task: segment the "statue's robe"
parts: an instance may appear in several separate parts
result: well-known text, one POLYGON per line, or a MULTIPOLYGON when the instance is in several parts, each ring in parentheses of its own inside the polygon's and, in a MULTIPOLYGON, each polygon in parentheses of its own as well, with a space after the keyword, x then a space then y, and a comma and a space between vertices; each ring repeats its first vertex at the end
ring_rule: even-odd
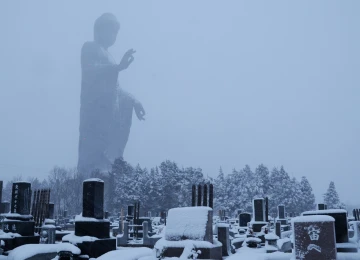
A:
POLYGON ((81 93, 79 150, 78 153, 78 170, 82 173, 87 174, 96 169, 103 171, 110 170, 114 159, 122 156, 129 136, 135 99, 124 91, 120 89, 118 82, 118 73, 117 64, 108 51, 103 48, 95 42, 86 42, 83 46, 81 52, 81 64, 82 72, 81 93))

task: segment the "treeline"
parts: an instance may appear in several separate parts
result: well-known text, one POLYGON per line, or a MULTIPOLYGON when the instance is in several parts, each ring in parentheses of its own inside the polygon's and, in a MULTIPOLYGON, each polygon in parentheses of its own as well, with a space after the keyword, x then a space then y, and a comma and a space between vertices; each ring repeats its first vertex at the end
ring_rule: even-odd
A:
MULTIPOLYGON (((191 185, 196 184, 205 184, 214 183, 214 210, 224 209, 231 214, 235 213, 239 208, 251 212, 252 198, 261 197, 269 197, 270 214, 276 214, 277 205, 284 204, 287 212, 299 213, 306 210, 311 210, 315 208, 315 197, 310 184, 306 177, 302 177, 300 181, 290 177, 283 167, 273 168, 270 173, 268 168, 261 164, 253 172, 248 165, 240 170, 234 170, 229 174, 224 174, 221 167, 217 178, 205 177, 200 168, 186 167, 180 167, 174 162, 168 160, 149 170, 138 165, 134 167, 122 159, 116 159, 110 172, 95 171, 89 176, 85 176, 73 169, 67 169, 55 166, 50 172, 48 178, 41 181, 36 178, 26 179, 32 183, 32 189, 51 188, 51 199, 55 204, 55 211, 61 214, 66 209, 70 215, 80 214, 82 207, 82 183, 84 179, 95 177, 105 181, 105 209, 115 215, 123 208, 126 212, 127 205, 131 205, 139 199, 142 213, 151 211, 153 215, 165 210, 175 207, 190 206, 191 202, 191 185)), ((3 199, 10 201, 12 182, 21 180, 21 177, 16 177, 4 186, 3 199)))

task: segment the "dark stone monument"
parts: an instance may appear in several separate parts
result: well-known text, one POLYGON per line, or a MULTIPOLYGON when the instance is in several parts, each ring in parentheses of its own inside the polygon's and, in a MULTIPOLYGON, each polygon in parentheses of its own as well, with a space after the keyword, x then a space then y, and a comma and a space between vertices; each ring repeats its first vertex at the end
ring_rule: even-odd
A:
POLYGON ((210 184, 209 187, 209 207, 212 208, 213 208, 213 184, 210 184))
POLYGON ((83 217, 95 218, 98 219, 103 219, 104 215, 104 203, 103 205, 104 197, 104 182, 99 180, 100 179, 89 179, 83 182, 83 217))
MULTIPOLYGON (((75 221, 75 236, 89 236, 98 238, 98 240, 79 243, 76 245, 81 249, 81 253, 89 256, 95 258, 109 251, 116 249, 116 238, 110 238, 110 223, 108 219, 104 219, 104 181, 94 178, 83 181, 83 216, 76 216, 75 221)), ((75 243, 77 242, 67 241, 71 243, 75 243)))
POLYGON ((35 222, 33 221, 33 217, 30 213, 31 197, 31 184, 27 182, 14 182, 12 189, 12 198, 11 213, 5 216, 6 218, 3 222, 3 231, 6 233, 12 232, 13 233, 17 233, 21 236, 5 241, 5 247, 6 251, 11 250, 19 246, 26 244, 39 244, 39 236, 34 236, 35 228, 35 222))
POLYGON ((264 199, 260 198, 262 199, 255 199, 253 200, 254 214, 254 219, 255 221, 259 221, 264 222, 266 220, 265 215, 265 204, 264 199))
POLYGON ((14 184, 13 182, 12 193, 11 212, 13 213, 17 213, 21 215, 29 215, 30 213, 31 199, 31 184, 28 182, 15 182, 14 184))
POLYGON ((196 186, 194 185, 192 185, 192 206, 195 207, 196 205, 196 186))
POLYGON ((49 209, 48 218, 50 219, 54 219, 54 203, 49 203, 49 209))
POLYGON ((303 217, 298 217, 293 219, 294 241, 294 245, 295 255, 296 259, 309 260, 337 260, 337 253, 335 240, 335 236, 334 219, 329 216, 321 216, 313 217, 305 216, 303 217))
POLYGON ((199 183, 198 188, 198 195, 197 193, 198 197, 197 206, 201 206, 202 204, 202 187, 199 183))
POLYGON ((218 231, 217 235, 218 239, 218 241, 222 243, 222 257, 231 255, 231 248, 229 234, 229 225, 220 223, 217 227, 218 231))
POLYGON ((9 213, 10 211, 10 202, 4 201, 6 202, 2 202, 0 205, 0 213, 9 213))
POLYGON ((245 213, 240 213, 239 216, 239 226, 242 227, 247 227, 249 222, 251 222, 251 214, 249 213, 243 212, 245 213))
POLYGON ((275 225, 275 233, 280 239, 281 237, 281 222, 276 222, 275 225))
POLYGON ((266 197, 265 200, 265 221, 268 222, 269 222, 269 218, 268 220, 269 214, 269 204, 268 197, 266 197))
POLYGON ((322 203, 318 203, 320 204, 317 204, 317 210, 325 210, 326 208, 326 204, 322 203))
MULTIPOLYGON (((2 202, 2 195, 3 185, 3 181, 0 181, 0 205, 2 202)), ((1 214, 1 210, 0 212, 1 214)))
POLYGON ((281 219, 285 219, 285 206, 283 205, 279 205, 278 208, 278 218, 281 219))
POLYGON ((207 206, 207 185, 204 185, 203 196, 203 206, 207 206))

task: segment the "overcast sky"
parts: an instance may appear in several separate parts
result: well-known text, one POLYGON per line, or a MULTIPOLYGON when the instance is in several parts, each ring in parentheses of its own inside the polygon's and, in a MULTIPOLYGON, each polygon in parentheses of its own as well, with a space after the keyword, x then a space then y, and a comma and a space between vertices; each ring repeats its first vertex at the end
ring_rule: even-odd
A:
POLYGON ((262 162, 270 168, 283 165, 290 175, 299 178, 305 174, 310 181, 319 202, 330 181, 334 181, 341 199, 345 202, 356 203, 360 180, 360 122, 359 118, 360 102, 360 15, 360 1, 311 0, 305 1, 229 1, 149 1, 0 1, 0 89, 0 179, 9 180, 15 175, 45 177, 54 165, 75 167, 77 160, 80 95, 80 50, 83 43, 93 38, 93 24, 96 18, 104 12, 113 12, 122 24, 117 41, 110 51, 118 62, 127 49, 136 48, 135 60, 128 70, 119 75, 120 84, 142 102, 147 113, 145 121, 139 122, 135 117, 125 156, 130 163, 150 167, 157 165, 165 159, 175 160, 181 166, 201 167, 206 175, 216 176, 221 165, 226 174, 234 168, 239 169, 248 163, 253 169, 262 162))

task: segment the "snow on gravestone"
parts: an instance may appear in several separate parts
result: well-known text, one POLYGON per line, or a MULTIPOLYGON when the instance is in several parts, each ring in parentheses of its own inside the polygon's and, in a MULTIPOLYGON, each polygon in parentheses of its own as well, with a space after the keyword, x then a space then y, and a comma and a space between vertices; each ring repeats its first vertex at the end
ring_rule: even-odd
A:
POLYGON ((213 210, 209 207, 192 207, 174 208, 169 210, 167 224, 165 232, 165 239, 169 241, 177 241, 189 239, 190 240, 205 241, 213 243, 212 224, 212 216, 213 210))
POLYGON ((335 239, 335 230, 334 223, 335 221, 333 217, 322 215, 315 215, 313 216, 307 216, 297 217, 292 219, 292 223, 294 232, 294 249, 296 260, 337 260, 337 253, 335 239))

